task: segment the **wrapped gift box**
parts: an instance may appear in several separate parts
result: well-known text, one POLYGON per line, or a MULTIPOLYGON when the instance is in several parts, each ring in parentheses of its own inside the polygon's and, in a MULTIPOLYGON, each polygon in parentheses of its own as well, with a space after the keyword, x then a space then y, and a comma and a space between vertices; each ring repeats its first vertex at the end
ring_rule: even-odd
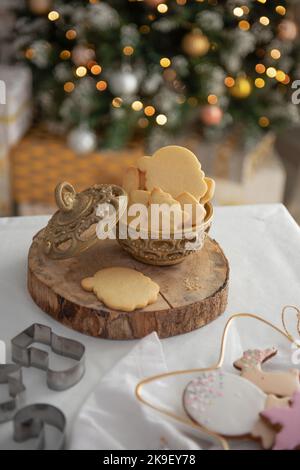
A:
POLYGON ((42 128, 33 128, 11 152, 10 158, 11 166, 12 196, 14 204, 17 208, 18 214, 23 215, 44 214, 53 212, 56 208, 54 198, 54 190, 58 182, 67 181, 73 184, 77 191, 81 191, 94 184, 107 183, 122 184, 122 174, 125 167, 135 164, 137 159, 144 154, 144 147, 138 143, 118 151, 101 150, 82 155, 77 154, 69 148, 64 138, 52 134, 42 128))
POLYGON ((0 133, 0 216, 7 216, 11 214, 11 209, 10 178, 9 167, 8 154, 8 150, 4 140, 1 136, 1 131, 0 133))
POLYGON ((1 65, 0 68, 1 97, 0 106, 0 126, 6 136, 6 139, 9 146, 16 144, 29 128, 32 120, 32 78, 30 69, 21 65, 13 66, 1 65))

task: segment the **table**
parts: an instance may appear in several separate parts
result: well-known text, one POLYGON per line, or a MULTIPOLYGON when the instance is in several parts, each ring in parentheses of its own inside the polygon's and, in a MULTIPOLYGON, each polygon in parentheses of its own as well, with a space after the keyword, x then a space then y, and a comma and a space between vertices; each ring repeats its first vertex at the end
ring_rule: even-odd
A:
MULTIPOLYGON (((162 340, 164 350, 169 369, 207 366, 216 361, 218 354, 218 344, 227 318, 232 314, 238 312, 256 313, 279 325, 281 307, 286 304, 300 304, 299 290, 300 262, 300 228, 281 204, 215 208, 215 217, 210 235, 220 243, 229 260, 231 269, 228 307, 225 314, 212 323, 199 330, 184 335, 162 340)), ((31 385, 27 398, 27 403, 40 402, 51 403, 61 408, 67 416, 69 430, 79 408, 104 373, 108 370, 134 346, 135 341, 113 341, 97 339, 85 336, 68 329, 51 319, 34 304, 26 289, 26 274, 27 254, 33 235, 47 223, 48 217, 39 217, 0 218, 0 339, 7 343, 7 361, 10 361, 10 339, 34 322, 42 323, 52 327, 57 334, 64 335, 84 342, 87 350, 87 369, 85 377, 76 387, 64 392, 53 392, 46 387, 44 372, 33 369, 24 370, 24 382, 31 385)), ((66 362, 59 360, 51 355, 51 366, 65 367, 66 362)), ((256 335, 252 335, 252 342, 256 340, 256 335)))

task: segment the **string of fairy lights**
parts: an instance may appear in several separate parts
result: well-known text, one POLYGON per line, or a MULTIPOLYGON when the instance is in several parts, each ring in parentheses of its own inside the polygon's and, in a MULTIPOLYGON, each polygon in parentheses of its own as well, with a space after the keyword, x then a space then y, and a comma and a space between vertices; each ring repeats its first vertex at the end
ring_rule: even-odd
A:
MULTIPOLYGON (((282 85, 289 85, 291 78, 285 71, 276 67, 276 61, 280 60, 282 53, 277 46, 268 51, 264 50, 257 50, 258 61, 255 67, 255 78, 249 78, 245 73, 241 72, 236 76, 226 75, 224 82, 229 94, 236 99, 244 99, 249 97, 255 88, 259 90, 264 88, 269 80, 274 80, 282 85), (272 60, 273 64, 263 63, 265 58, 272 60)), ((90 52, 90 57, 85 64, 74 64, 74 80, 68 80, 63 85, 64 92, 68 94, 73 92, 76 86, 76 79, 80 79, 89 75, 95 79, 95 87, 101 94, 110 89, 108 78, 102 79, 103 67, 96 59, 93 46, 89 44, 90 52)), ((192 57, 198 57, 205 56, 210 50, 214 51, 215 45, 200 31, 195 26, 195 30, 187 34, 183 40, 182 47, 185 53, 192 57)), ((166 125, 168 121, 168 116, 158 112, 152 103, 145 102, 135 97, 130 104, 133 111, 144 114, 138 120, 138 125, 142 128, 146 128, 149 124, 149 118, 154 119, 157 125, 162 126, 166 125)), ((139 32, 143 35, 149 34, 151 30, 151 22, 155 20, 158 15, 165 15, 169 9, 167 2, 158 0, 145 0, 152 8, 147 17, 150 23, 139 26, 139 32)), ((174 86, 175 90, 179 83, 176 70, 172 66, 172 57, 160 57, 159 62, 163 79, 174 86)), ((252 10, 246 5, 233 7, 232 12, 233 16, 237 21, 237 27, 242 31, 249 31, 253 27, 248 17, 252 10)), ((70 48, 62 50, 59 55, 60 61, 67 61, 72 59, 72 45, 75 41, 78 33, 74 27, 65 31, 65 37, 70 43, 70 48)), ((180 92, 177 97, 178 104, 188 103, 191 107, 202 105, 196 96, 187 96, 180 92)), ((131 44, 121 45, 124 57, 129 58, 135 55, 135 47, 131 44)), ((219 104, 219 97, 214 93, 208 93, 207 98, 207 105, 217 108, 219 104)), ((122 96, 114 96, 111 102, 112 108, 120 108, 125 104, 122 96)), ((269 1, 269 6, 281 17, 286 17, 286 8, 282 5, 272 6, 269 1)), ((48 14, 48 21, 57 22, 61 16, 59 11, 51 10, 48 14)), ((257 19, 260 25, 267 28, 270 24, 270 18, 264 14, 257 19)), ((268 116, 260 116, 257 123, 262 127, 267 127, 271 124, 268 116)), ((27 59, 31 59, 35 52, 29 47, 25 53, 27 59)), ((200 3, 207 1, 211 5, 218 5, 218 0, 196 0, 200 3)), ((188 0, 176 0, 177 5, 184 7, 188 0)), ((278 36, 283 39, 286 32, 279 30, 278 36)), ((259 3, 266 4, 268 0, 255 0, 259 3)), ((92 4, 98 3, 98 0, 88 0, 92 4)), ((222 110, 218 116, 222 119, 222 110)), ((144 0, 128 0, 130 2, 144 0)))

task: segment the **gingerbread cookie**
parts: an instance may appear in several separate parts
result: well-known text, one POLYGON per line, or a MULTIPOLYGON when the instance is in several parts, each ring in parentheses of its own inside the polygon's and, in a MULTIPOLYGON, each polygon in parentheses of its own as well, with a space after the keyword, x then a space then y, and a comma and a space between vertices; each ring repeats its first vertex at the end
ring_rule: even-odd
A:
POLYGON ((108 307, 115 310, 130 312, 136 309, 143 308, 150 304, 154 303, 157 299, 160 290, 159 285, 140 272, 133 269, 122 267, 111 267, 102 269, 93 276, 82 280, 81 284, 83 289, 92 292, 108 307))
MULTIPOLYGON (((261 417, 259 417, 250 435, 255 439, 260 439, 263 449, 271 449, 273 446, 275 441, 276 433, 274 429, 266 420, 261 417)), ((288 397, 282 398, 278 398, 273 395, 269 395, 266 400, 265 409, 276 408, 284 408, 289 406, 290 399, 288 397)))
POLYGON ((274 428, 276 432, 275 443, 272 448, 274 450, 292 450, 300 448, 300 392, 299 390, 294 393, 289 407, 271 408, 261 412, 261 416, 269 422, 274 428))
POLYGON ((145 186, 147 190, 152 191, 155 187, 159 187, 164 191, 170 194, 174 199, 179 194, 183 192, 188 191, 198 200, 206 194, 207 190, 207 186, 204 180, 204 173, 201 169, 201 164, 193 153, 189 150, 183 147, 175 146, 166 146, 156 151, 152 157, 141 157, 137 162, 139 170, 145 173, 145 186))
POLYGON ((297 369, 290 369, 287 371, 266 372, 262 371, 261 364, 275 355, 278 351, 274 348, 270 348, 263 350, 256 349, 252 350, 248 350, 244 352, 242 358, 241 358, 234 362, 234 366, 241 371, 241 376, 250 381, 256 385, 267 394, 272 394, 281 397, 291 397, 295 391, 300 389, 299 372, 297 369))
POLYGON ((192 420, 214 432, 226 436, 231 437, 247 435, 252 431, 257 421, 260 412, 265 409, 266 395, 255 385, 239 376, 218 370, 202 373, 188 384, 184 392, 183 403, 185 410, 192 420))
POLYGON ((188 192, 184 192, 177 196, 176 200, 180 203, 182 210, 183 210, 190 214, 191 218, 191 222, 193 226, 201 224, 205 218, 206 212, 203 205, 199 203, 195 197, 191 194, 188 192))
POLYGON ((212 178, 206 177, 205 176, 204 180, 207 186, 207 190, 205 194, 201 197, 200 202, 203 205, 210 201, 213 197, 215 192, 215 182, 212 178))

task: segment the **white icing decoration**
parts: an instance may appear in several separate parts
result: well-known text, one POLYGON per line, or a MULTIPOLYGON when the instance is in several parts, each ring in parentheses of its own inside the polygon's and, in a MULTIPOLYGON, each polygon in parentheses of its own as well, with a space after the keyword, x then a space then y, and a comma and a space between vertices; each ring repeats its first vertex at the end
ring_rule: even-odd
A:
POLYGON ((202 372, 196 379, 195 379, 188 384, 184 393, 184 404, 186 411, 190 417, 201 425, 207 426, 210 430, 225 436, 238 436, 249 434, 257 421, 259 413, 265 409, 266 395, 258 387, 249 381, 239 376, 221 371, 202 372))

